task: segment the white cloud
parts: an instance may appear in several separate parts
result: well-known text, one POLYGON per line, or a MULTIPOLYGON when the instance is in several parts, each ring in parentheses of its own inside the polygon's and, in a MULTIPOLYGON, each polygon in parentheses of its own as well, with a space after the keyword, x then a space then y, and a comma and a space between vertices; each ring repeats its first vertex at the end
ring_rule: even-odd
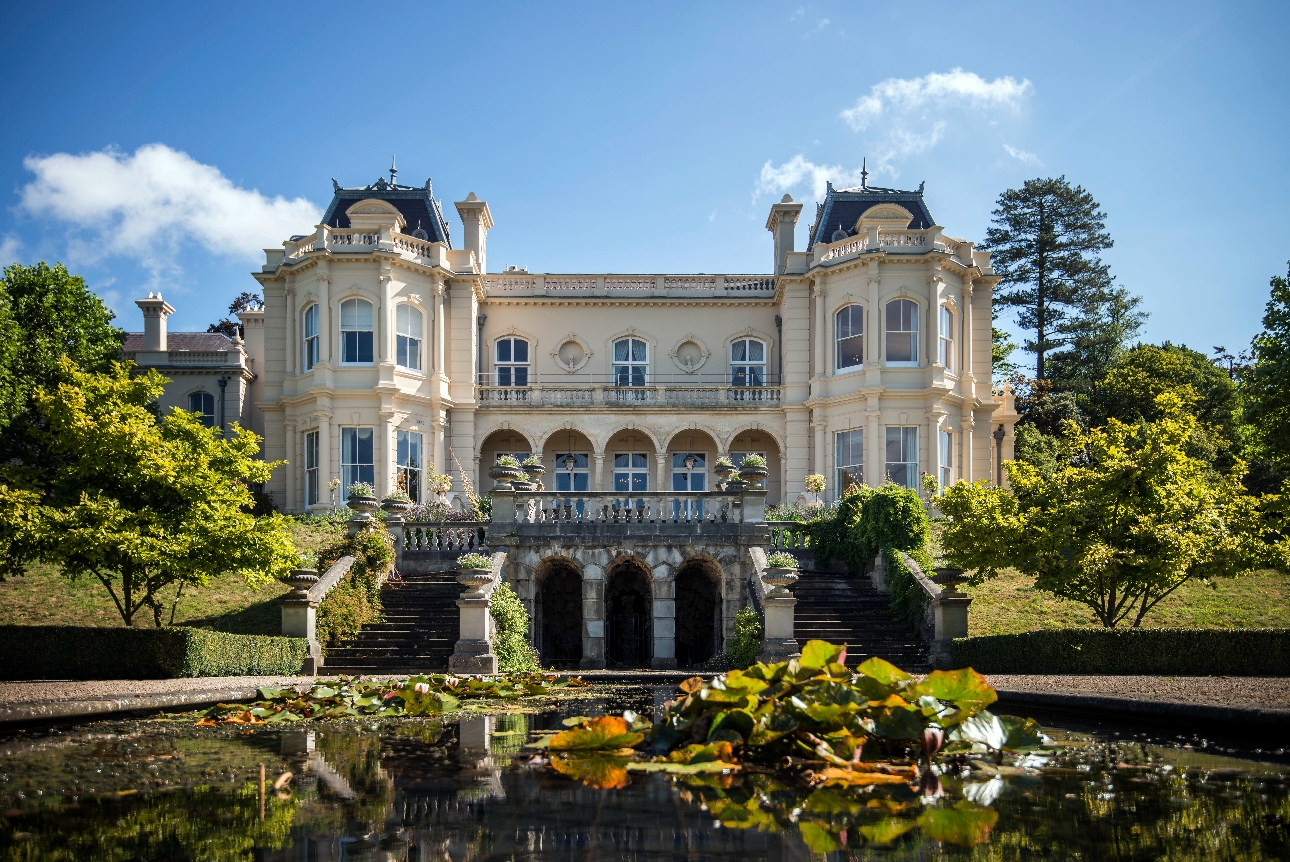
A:
POLYGON ((21 190, 21 207, 33 216, 52 218, 68 223, 75 230, 69 237, 69 254, 89 260, 121 255, 133 259, 158 277, 179 271, 178 257, 184 246, 197 245, 213 254, 253 262, 265 247, 277 246, 290 235, 308 231, 321 218, 321 210, 308 199, 273 197, 239 187, 217 170, 163 144, 150 144, 129 155, 112 148, 78 155, 63 153, 25 158, 24 165, 36 178, 21 190))
POLYGON ((830 19, 826 18, 822 18, 817 21, 817 28, 822 29, 826 28, 830 23, 830 19))
POLYGON ((908 114, 927 109, 942 109, 952 107, 969 107, 979 109, 1005 108, 1016 111, 1034 87, 1027 78, 1019 82, 1010 76, 987 81, 974 73, 955 68, 947 73, 932 73, 922 77, 910 79, 889 78, 873 86, 869 94, 860 98, 854 106, 841 112, 841 116, 857 131, 865 130, 876 120, 884 116, 908 114))
POLYGON ((16 236, 12 234, 6 234, 0 242, 0 268, 8 266, 19 261, 23 245, 20 239, 16 236))
POLYGON ((755 196, 766 193, 776 194, 807 186, 816 200, 824 198, 826 182, 831 180, 836 186, 847 187, 861 184, 860 169, 847 169, 839 165, 818 165, 805 159, 801 153, 776 168, 769 159, 762 167, 755 196))
POLYGON ((800 7, 790 16, 790 20, 799 20, 804 16, 805 12, 805 7, 800 7))
POLYGON ((1041 161, 1036 154, 1005 144, 1002 146, 1009 156, 1022 162, 1027 164, 1042 165, 1041 161))

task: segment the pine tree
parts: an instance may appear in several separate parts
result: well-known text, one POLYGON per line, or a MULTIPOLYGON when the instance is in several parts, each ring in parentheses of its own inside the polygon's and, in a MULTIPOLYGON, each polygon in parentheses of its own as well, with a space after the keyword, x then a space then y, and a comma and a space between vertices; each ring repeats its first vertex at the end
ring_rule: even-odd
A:
POLYGON ((996 306, 1018 308, 1017 324, 1035 335, 1022 346, 1036 355, 1036 379, 1047 379, 1047 355, 1066 347, 1083 347, 1107 337, 1119 347, 1141 324, 1141 315, 1134 310, 1137 300, 1115 286, 1107 264, 1100 259, 1099 252, 1113 245, 1098 203, 1081 187, 1073 186, 1064 177, 1028 180, 1021 189, 1010 189, 1001 194, 983 247, 992 251, 991 266, 1002 276, 996 306))
POLYGON ((1273 277, 1270 282, 1271 290, 1263 321, 1263 331, 1252 340, 1251 365, 1239 370, 1240 391, 1244 397, 1244 417, 1252 435, 1256 457, 1268 460, 1282 476, 1290 474, 1290 270, 1285 277, 1273 277))

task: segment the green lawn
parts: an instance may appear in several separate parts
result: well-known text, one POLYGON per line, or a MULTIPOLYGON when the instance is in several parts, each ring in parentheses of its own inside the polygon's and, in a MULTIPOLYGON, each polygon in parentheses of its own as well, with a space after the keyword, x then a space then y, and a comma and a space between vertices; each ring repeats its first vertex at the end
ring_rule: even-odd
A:
MULTIPOLYGON (((122 626, 123 622, 108 592, 97 581, 82 579, 74 583, 53 566, 35 565, 27 575, 0 583, 0 625, 59 625, 122 626)), ((175 624, 194 625, 229 632, 251 634, 280 634, 280 613, 275 600, 290 589, 278 581, 255 589, 236 576, 222 576, 213 579, 209 587, 195 591, 187 589, 177 605, 175 624)), ((339 538, 344 532, 343 521, 329 522, 321 519, 295 520, 292 526, 292 538, 298 550, 318 550, 339 538)), ((136 614, 135 627, 152 627, 154 623, 151 611, 136 614)))
MULTIPOLYGON (((1290 624, 1290 576, 1268 571, 1242 578, 1216 581, 1213 587, 1197 581, 1185 584, 1149 612, 1143 622, 1143 627, 1226 628, 1283 628, 1290 624)), ((1070 627, 1095 627, 1100 625, 1086 606, 1062 600, 1032 587, 1032 579, 1014 572, 1008 572, 977 587, 966 587, 964 591, 974 599, 969 611, 969 635, 978 636, 1070 627)))

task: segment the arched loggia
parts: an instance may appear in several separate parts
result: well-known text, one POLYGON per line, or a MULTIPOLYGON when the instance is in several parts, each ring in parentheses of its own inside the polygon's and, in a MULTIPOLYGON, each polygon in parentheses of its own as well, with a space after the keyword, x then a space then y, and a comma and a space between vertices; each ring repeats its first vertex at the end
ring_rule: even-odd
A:
POLYGON ((691 557, 680 565, 675 578, 676 612, 675 646, 677 667, 692 667, 701 665, 720 651, 721 614, 720 591, 720 569, 712 560, 691 557))
POLYGON ((647 569, 635 559, 625 559, 612 566, 608 573, 605 598, 606 608, 606 658, 609 667, 649 667, 653 652, 653 639, 652 622, 653 608, 650 576, 647 569))

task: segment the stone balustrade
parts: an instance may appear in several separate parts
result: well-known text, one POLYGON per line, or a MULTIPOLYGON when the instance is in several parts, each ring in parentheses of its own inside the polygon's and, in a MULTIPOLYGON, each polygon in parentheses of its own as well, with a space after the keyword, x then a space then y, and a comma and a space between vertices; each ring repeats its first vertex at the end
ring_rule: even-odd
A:
POLYGON ((485 546, 484 539, 488 522, 460 521, 433 522, 427 521, 407 521, 402 524, 402 543, 404 552, 431 553, 454 557, 468 553, 483 552, 485 546))
POLYGON ((556 274, 509 272, 487 276, 484 281, 487 294, 499 296, 619 296, 643 297, 740 296, 775 296, 776 278, 772 275, 752 274, 748 275, 556 274))
POLYGON ((664 384, 640 386, 615 386, 610 383, 593 383, 571 384, 566 382, 558 385, 504 386, 480 385, 476 386, 476 399, 481 408, 498 407, 513 408, 518 405, 528 407, 607 406, 633 407, 646 406, 751 408, 780 406, 782 391, 779 386, 740 386, 713 384, 664 384))
POLYGON ((303 638, 307 640, 309 652, 301 672, 307 675, 317 673, 323 662, 322 650, 316 634, 316 610, 326 596, 346 575, 355 561, 354 556, 344 556, 331 566, 324 574, 311 584, 301 581, 294 590, 279 599, 281 614, 281 634, 286 637, 303 638))
POLYGON ((716 491, 686 493, 676 492, 641 492, 637 493, 533 491, 494 488, 493 493, 493 528, 503 524, 538 525, 556 528, 586 525, 603 526, 641 524, 698 526, 719 524, 764 523, 764 504, 766 493, 765 488, 748 488, 739 493, 716 491))

